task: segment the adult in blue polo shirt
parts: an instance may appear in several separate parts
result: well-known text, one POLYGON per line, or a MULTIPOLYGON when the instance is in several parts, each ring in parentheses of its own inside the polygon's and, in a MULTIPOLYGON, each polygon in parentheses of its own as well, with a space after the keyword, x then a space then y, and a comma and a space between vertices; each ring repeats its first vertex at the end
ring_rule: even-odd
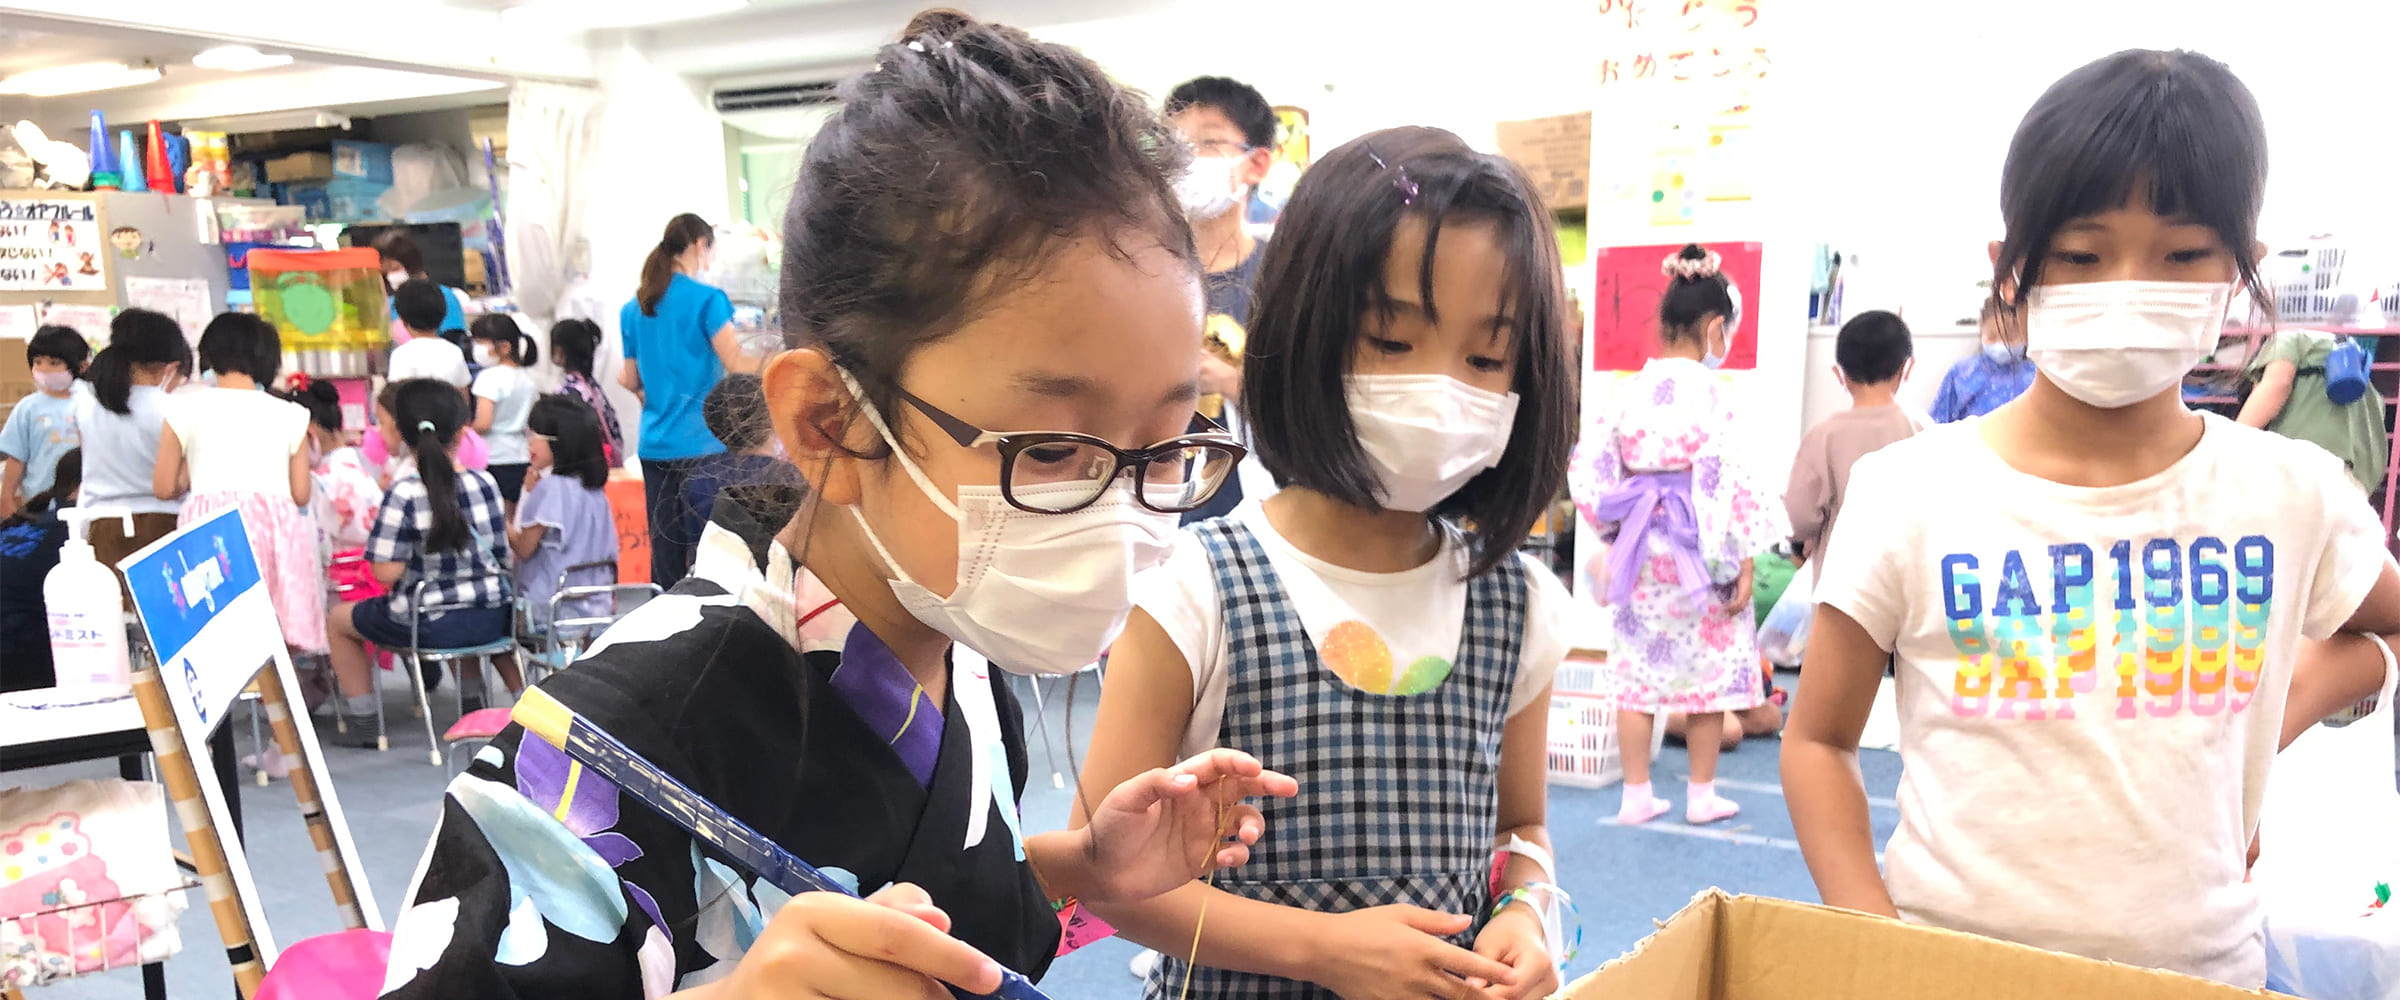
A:
POLYGON ((662 586, 672 586, 686 575, 698 539, 689 535, 686 491, 689 478, 702 459, 726 450, 708 429, 702 414, 703 400, 730 367, 740 364, 740 348, 731 324, 733 310, 726 293, 693 277, 707 272, 713 252, 713 229, 697 215, 675 216, 646 260, 636 298, 622 308, 620 322, 625 362, 618 380, 642 401, 638 447, 649 524, 651 579, 662 586))

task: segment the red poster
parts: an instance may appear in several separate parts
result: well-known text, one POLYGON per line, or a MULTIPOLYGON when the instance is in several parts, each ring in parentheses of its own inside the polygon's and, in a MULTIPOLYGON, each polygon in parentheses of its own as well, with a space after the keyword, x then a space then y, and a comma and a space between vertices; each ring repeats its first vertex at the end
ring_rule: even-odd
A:
MULTIPOLYGON (((1661 270, 1664 259, 1681 251, 1684 243, 1647 246, 1598 248, 1593 251, 1597 268, 1594 298, 1585 307, 1593 316, 1594 336, 1590 357, 1594 371, 1628 371, 1640 369, 1658 350, 1658 308, 1670 280, 1661 270)), ((1723 369, 1750 370, 1756 364, 1762 243, 1723 242, 1702 245, 1722 256, 1721 271, 1732 283, 1742 313, 1723 369)))

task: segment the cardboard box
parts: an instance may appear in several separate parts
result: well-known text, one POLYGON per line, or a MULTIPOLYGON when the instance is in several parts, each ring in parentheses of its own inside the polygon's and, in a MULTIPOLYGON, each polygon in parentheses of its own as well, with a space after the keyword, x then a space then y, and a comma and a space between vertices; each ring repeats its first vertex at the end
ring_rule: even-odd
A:
POLYGON ((335 140, 331 147, 331 176, 371 182, 388 186, 394 182, 393 167, 393 145, 349 140, 335 140))
POLYGON ((300 152, 269 160, 265 164, 266 179, 271 183, 285 183, 328 180, 334 176, 334 161, 330 152, 300 152))
POLYGON ((1551 210, 1582 210, 1588 208, 1591 159, 1591 112, 1497 124, 1497 140, 1501 153, 1525 170, 1551 210))
POLYGON ((1846 911, 1783 900, 1727 895, 1715 888, 1702 893, 1631 952, 1571 985, 1561 996, 1569 1000, 2055 1000, 2237 1000, 2281 995, 2245 990, 2177 974, 2094 961, 1967 934, 1917 926, 1846 911))

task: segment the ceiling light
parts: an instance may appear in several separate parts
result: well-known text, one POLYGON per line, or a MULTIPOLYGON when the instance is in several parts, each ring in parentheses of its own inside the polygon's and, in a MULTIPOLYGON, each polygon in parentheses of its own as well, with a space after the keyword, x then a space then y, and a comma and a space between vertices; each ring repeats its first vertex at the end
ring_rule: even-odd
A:
POLYGON ((192 64, 197 68, 229 72, 244 72, 285 66, 293 63, 293 57, 287 54, 267 54, 247 45, 224 45, 205 50, 192 57, 192 64))
POLYGON ((51 67, 19 73, 0 80, 0 93, 36 97, 48 97, 137 86, 157 81, 162 77, 161 69, 151 65, 135 66, 113 62, 96 62, 51 67))
POLYGON ((501 18, 514 26, 570 31, 646 27, 713 16, 744 10, 750 6, 749 0, 682 0, 668 5, 649 0, 517 0, 501 9, 501 18))

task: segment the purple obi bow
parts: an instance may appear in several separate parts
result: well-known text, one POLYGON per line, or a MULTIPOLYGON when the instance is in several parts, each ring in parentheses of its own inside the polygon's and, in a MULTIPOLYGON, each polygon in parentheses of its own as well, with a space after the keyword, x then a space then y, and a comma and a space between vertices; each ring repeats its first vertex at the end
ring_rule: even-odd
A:
POLYGON ((1655 536, 1670 548, 1680 579, 1695 608, 1706 603, 1711 582, 1701 558, 1695 508, 1691 500, 1692 473, 1688 470, 1635 474, 1594 505, 1594 519, 1601 524, 1619 524, 1617 536, 1610 549, 1607 562, 1609 601, 1620 606, 1630 599, 1647 553, 1647 540, 1655 536))

